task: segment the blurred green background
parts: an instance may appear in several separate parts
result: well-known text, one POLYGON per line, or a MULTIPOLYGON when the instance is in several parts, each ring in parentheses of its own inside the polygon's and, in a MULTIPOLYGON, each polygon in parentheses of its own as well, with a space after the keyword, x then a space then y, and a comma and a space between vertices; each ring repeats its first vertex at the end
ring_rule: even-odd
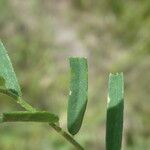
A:
MULTIPOLYGON (((28 0, 24 1, 16 0, 0 0, 0 38, 4 44, 11 58, 24 94, 24 98, 31 104, 39 109, 57 113, 60 117, 60 124, 66 130, 66 113, 69 88, 69 73, 68 56, 83 56, 88 58, 89 68, 89 100, 83 124, 79 134, 74 137, 84 146, 86 150, 105 150, 105 134, 106 116, 107 88, 109 72, 124 72, 125 80, 125 117, 123 143, 123 150, 150 150, 150 0, 68 0, 28 0)), ((11 123, 7 123, 0 126, 0 150, 73 150, 73 147, 47 125, 38 123, 11 123)), ((23 110, 19 106, 12 101, 9 97, 0 94, 0 112, 18 110, 23 110)))

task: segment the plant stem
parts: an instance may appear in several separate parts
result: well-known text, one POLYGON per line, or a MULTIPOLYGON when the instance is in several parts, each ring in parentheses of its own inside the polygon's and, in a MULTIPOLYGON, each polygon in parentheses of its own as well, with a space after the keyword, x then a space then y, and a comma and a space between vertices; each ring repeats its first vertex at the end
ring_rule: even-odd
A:
POLYGON ((61 128, 55 124, 53 123, 49 123, 49 124, 54 130, 55 128, 55 132, 56 131, 60 134, 68 141, 73 145, 79 150, 84 150, 84 149, 72 136, 66 132, 61 128))
MULTIPOLYGON (((62 136, 69 142, 78 150, 84 150, 84 149, 71 135, 65 131, 60 127, 57 125, 53 123, 49 123, 49 127, 50 125, 56 132, 62 136)), ((34 108, 24 100, 20 97, 18 97, 16 98, 13 93, 9 93, 5 90, 1 90, 0 88, 0 92, 6 94, 16 100, 16 102, 26 110, 32 112, 38 111, 36 109, 34 108)), ((1 117, 0 119, 0 124, 1 122, 1 117)))
POLYGON ((21 105, 25 110, 33 112, 38 111, 34 108, 20 97, 17 99, 17 103, 21 105))
MULTIPOLYGON (((61 135, 69 142, 77 149, 80 150, 84 150, 84 149, 71 135, 66 132, 60 127, 53 123, 49 123, 49 124, 55 131, 61 135)), ((19 102, 18 103, 28 111, 36 111, 36 109, 34 108, 21 98, 19 98, 19 102)))

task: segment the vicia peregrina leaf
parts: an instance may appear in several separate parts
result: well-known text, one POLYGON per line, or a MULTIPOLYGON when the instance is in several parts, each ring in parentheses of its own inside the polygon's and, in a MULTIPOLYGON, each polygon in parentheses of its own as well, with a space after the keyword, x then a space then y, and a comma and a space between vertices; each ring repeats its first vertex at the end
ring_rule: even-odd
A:
POLYGON ((75 135, 79 130, 82 124, 82 122, 86 108, 87 102, 88 81, 88 73, 87 60, 86 58, 82 58, 74 57, 69 59, 70 63, 71 71, 70 91, 69 99, 68 104, 67 119, 67 123, 68 131, 73 135, 75 135))
POLYGON ((3 45, 1 41, 0 42, 0 77, 2 81, 2 78, 5 82, 5 88, 8 90, 16 91, 13 93, 16 94, 19 96, 21 96, 21 92, 20 87, 19 85, 14 71, 9 57, 4 46, 3 45))
POLYGON ((108 95, 107 110, 107 119, 106 136, 106 150, 120 150, 121 148, 122 137, 123 125, 123 116, 124 98, 124 84, 123 75, 122 73, 118 73, 116 74, 110 74, 109 79, 108 95))
POLYGON ((0 118, 2 119, 0 119, 2 124, 2 122, 42 122, 55 123, 59 121, 59 120, 58 116, 55 115, 48 112, 42 111, 31 112, 27 111, 16 111, 18 112, 3 113, 0 118))

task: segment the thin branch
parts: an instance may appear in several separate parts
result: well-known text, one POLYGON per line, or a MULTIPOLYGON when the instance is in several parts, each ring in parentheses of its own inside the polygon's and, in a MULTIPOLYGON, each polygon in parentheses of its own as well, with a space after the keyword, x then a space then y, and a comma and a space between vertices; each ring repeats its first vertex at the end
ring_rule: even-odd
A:
POLYGON ((75 147, 79 150, 84 150, 84 149, 72 136, 66 132, 60 127, 53 123, 49 123, 49 124, 54 130, 55 128, 55 132, 56 131, 60 134, 68 141, 73 145, 75 146, 73 147, 75 147))
MULTIPOLYGON (((49 123, 49 127, 50 125, 56 132, 62 136, 70 143, 78 150, 84 150, 84 149, 71 135, 65 131, 60 127, 57 125, 53 123, 49 123)), ((9 96, 13 98, 13 100, 14 98, 16 102, 21 105, 24 109, 28 111, 33 112, 38 111, 34 108, 24 100, 20 97, 16 97, 16 95, 12 94, 14 93, 9 92, 6 90, 0 89, 0 92, 9 96)), ((0 123, 1 121, 1 116, 0 118, 0 123)))

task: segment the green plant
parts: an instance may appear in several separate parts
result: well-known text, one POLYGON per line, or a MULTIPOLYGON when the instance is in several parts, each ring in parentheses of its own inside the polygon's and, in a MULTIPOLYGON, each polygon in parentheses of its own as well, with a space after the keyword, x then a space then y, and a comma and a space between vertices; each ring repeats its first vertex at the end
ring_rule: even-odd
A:
MULTIPOLYGON (((22 93, 19 85, 9 57, 1 41, 0 44, 0 92, 9 96, 13 98, 13 100, 23 107, 26 111, 7 112, 0 114, 0 123, 9 122, 46 122, 61 135, 68 141, 77 149, 82 150, 84 149, 73 137, 79 130, 82 124, 83 119, 86 108, 87 103, 88 83, 88 70, 87 59, 85 58, 74 57, 69 59, 70 62, 71 72, 70 90, 68 106, 67 119, 68 130, 72 135, 63 130, 58 124, 59 120, 58 116, 52 113, 45 111, 40 111, 34 108, 23 99, 22 93)), ((120 150, 121 148, 122 135, 123 123, 123 74, 119 74, 113 75, 111 74, 109 78, 108 106, 107 111, 107 122, 106 145, 106 150, 120 150)))
POLYGON ((68 105, 68 115, 67 113, 68 121, 68 129, 71 134, 74 135, 78 132, 81 126, 83 118, 87 103, 87 98, 88 82, 88 78, 87 71, 88 73, 87 66, 87 60, 84 58, 70 58, 71 76, 70 91, 68 105))
POLYGON ((109 79, 108 99, 107 108, 107 119, 106 136, 106 149, 109 150, 120 150, 121 148, 122 135, 123 125, 123 95, 124 91, 123 87, 123 75, 122 73, 120 74, 110 74, 109 79))

